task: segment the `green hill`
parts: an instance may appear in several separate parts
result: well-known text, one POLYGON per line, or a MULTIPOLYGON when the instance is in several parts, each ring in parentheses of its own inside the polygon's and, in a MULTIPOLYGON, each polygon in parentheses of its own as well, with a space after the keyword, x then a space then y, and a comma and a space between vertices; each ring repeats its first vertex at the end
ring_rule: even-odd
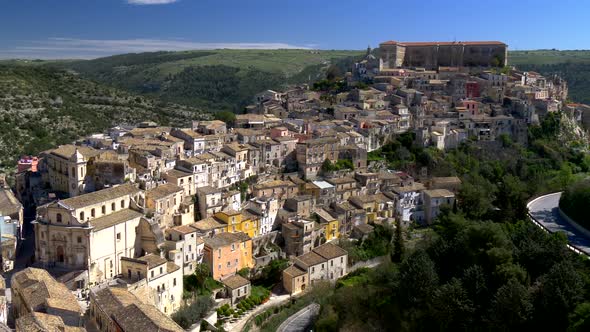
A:
POLYGON ((323 71, 330 65, 362 55, 363 51, 285 50, 234 50, 225 49, 206 51, 158 52, 119 55, 91 60, 51 62, 46 65, 72 70, 89 79, 133 92, 154 96, 163 100, 201 107, 211 110, 230 110, 238 112, 251 101, 254 94, 266 89, 279 89, 289 84, 305 83, 322 78, 323 71))
POLYGON ((111 87, 107 87, 81 78, 76 75, 62 71, 38 66, 4 65, 0 66, 0 169, 13 165, 20 154, 34 154, 46 149, 52 148, 59 144, 71 142, 86 134, 101 131, 113 125, 124 123, 134 124, 141 121, 152 120, 165 125, 187 125, 192 119, 209 118, 209 114, 194 108, 157 101, 147 97, 134 95, 111 87))
POLYGON ((577 102, 590 103, 590 50, 566 50, 562 51, 554 50, 535 50, 533 51, 513 51, 509 53, 509 63, 516 66, 520 69, 525 70, 536 71, 547 76, 557 74, 561 76, 568 82, 570 99, 577 102))

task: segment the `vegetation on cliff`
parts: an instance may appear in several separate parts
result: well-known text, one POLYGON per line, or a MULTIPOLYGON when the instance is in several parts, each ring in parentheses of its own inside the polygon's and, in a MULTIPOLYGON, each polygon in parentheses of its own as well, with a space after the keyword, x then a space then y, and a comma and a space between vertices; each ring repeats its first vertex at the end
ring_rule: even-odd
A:
POLYGON ((21 154, 35 154, 41 151, 55 147, 60 144, 69 143, 85 135, 102 131, 111 126, 124 123, 135 124, 142 121, 151 120, 163 125, 188 125, 192 119, 209 118, 210 114, 195 108, 154 100, 150 98, 135 95, 85 80, 75 75, 59 70, 44 68, 37 66, 0 65, 0 168, 14 165, 21 154))

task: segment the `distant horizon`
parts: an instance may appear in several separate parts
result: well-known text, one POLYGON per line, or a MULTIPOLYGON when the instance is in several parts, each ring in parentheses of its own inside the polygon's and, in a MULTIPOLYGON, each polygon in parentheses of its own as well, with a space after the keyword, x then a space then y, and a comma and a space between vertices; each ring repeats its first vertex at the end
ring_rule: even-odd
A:
MULTIPOLYGON (((136 52, 129 52, 106 54, 101 56, 87 57, 49 57, 45 58, 41 57, 22 57, 4 58, 0 56, 0 61, 54 61, 59 60, 63 61, 92 60, 116 56, 132 54, 154 53, 161 52, 168 52, 172 53, 179 52, 224 51, 222 50, 241 51, 334 51, 357 52, 362 52, 367 50, 365 49, 336 49, 304 48, 203 48, 199 49, 173 50, 159 50, 136 52)), ((522 49, 516 50, 508 48, 508 52, 532 52, 539 51, 578 52, 590 51, 590 49, 561 49, 551 48, 529 49, 522 49)), ((371 49, 375 49, 379 47, 371 47, 371 49)))
POLYGON ((487 3, 464 0, 446 1, 428 0, 404 3, 402 12, 398 1, 376 0, 365 6, 351 0, 337 0, 285 2, 258 0, 247 2, 232 0, 219 1, 207 0, 112 0, 90 1, 69 0, 51 1, 22 0, 1 2, 0 7, 0 29, 6 33, 0 35, 0 59, 91 59, 113 55, 161 50, 170 51, 218 49, 280 49, 361 50, 388 40, 413 41, 498 40, 508 44, 510 50, 590 50, 590 22, 586 17, 590 10, 590 3, 565 0, 559 4, 548 0, 539 0, 532 5, 526 2, 503 0, 487 3), (537 22, 545 23, 541 33, 537 22), (535 28, 522 28, 534 24, 535 28))

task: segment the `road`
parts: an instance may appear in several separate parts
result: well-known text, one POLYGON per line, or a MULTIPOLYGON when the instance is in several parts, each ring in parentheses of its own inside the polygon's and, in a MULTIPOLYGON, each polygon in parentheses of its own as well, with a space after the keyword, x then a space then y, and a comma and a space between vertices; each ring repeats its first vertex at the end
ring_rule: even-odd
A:
POLYGON ((528 204, 529 213, 533 218, 551 232, 564 232, 567 236, 568 242, 588 255, 590 255, 590 238, 589 238, 580 232, 566 220, 559 215, 559 200, 561 196, 561 192, 539 197, 528 204))
POLYGON ((304 332, 310 325, 313 321, 315 317, 319 314, 320 304, 312 303, 295 314, 282 323, 277 330, 277 332, 304 332))

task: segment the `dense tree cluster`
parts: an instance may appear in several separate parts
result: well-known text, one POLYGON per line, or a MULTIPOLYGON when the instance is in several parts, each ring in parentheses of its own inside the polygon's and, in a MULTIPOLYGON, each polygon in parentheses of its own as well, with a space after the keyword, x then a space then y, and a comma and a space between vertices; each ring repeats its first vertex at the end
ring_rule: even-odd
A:
POLYGON ((560 207, 564 213, 584 227, 590 230, 590 220, 588 211, 588 207, 590 203, 590 179, 585 179, 575 183, 566 189, 562 195, 560 201, 560 207))
MULTIPOLYGON (((315 330, 320 331, 346 330, 405 331, 510 331, 515 330, 568 331, 587 331, 590 326, 590 261, 568 250, 564 234, 548 234, 527 220, 526 201, 534 195, 565 188, 588 171, 586 158, 580 156, 580 149, 560 143, 557 138, 561 129, 560 117, 556 115, 547 117, 539 126, 531 128, 528 149, 502 137, 499 142, 487 144, 471 141, 452 151, 445 152, 415 146, 413 134, 405 134, 386 144, 381 150, 371 153, 371 159, 385 161, 393 168, 414 173, 426 166, 430 174, 440 176, 458 175, 463 182, 458 195, 459 205, 453 210, 444 210, 430 233, 411 250, 402 253, 401 262, 382 265, 378 269, 356 272, 342 280, 332 296, 326 297, 315 330)), ((585 181, 578 189, 585 191, 590 185, 585 181)))

